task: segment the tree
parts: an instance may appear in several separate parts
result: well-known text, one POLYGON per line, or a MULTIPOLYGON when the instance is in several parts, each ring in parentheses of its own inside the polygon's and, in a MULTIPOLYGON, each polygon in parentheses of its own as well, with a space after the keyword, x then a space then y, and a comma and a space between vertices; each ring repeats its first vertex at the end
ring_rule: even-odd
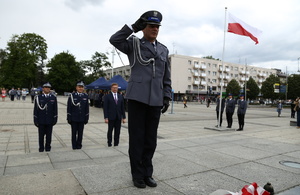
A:
POLYGON ((109 61, 108 62, 108 57, 103 53, 95 52, 95 54, 93 55, 91 60, 87 60, 83 61, 80 62, 81 66, 87 71, 85 72, 92 72, 86 77, 84 78, 87 80, 91 80, 93 81, 101 77, 105 76, 105 74, 103 71, 103 67, 111 67, 111 65, 109 61))
POLYGON ((256 98, 259 94, 259 88, 255 80, 250 76, 250 77, 246 84, 247 90, 246 88, 247 92, 247 98, 249 98, 251 100, 257 99, 256 98))
POLYGON ((78 63, 73 55, 67 52, 61 52, 63 53, 56 54, 50 61, 47 65, 49 69, 49 73, 47 77, 49 82, 51 83, 53 88, 58 92, 60 93, 73 91, 77 81, 82 80, 84 76, 84 71, 81 67, 79 63, 78 63))
POLYGON ((279 94, 278 93, 274 93, 274 85, 275 83, 279 83, 280 85, 280 80, 277 76, 273 75, 271 75, 262 83, 261 92, 264 98, 269 98, 273 100, 277 99, 279 96, 279 94))
POLYGON ((287 91, 288 89, 287 93, 289 94, 287 94, 289 99, 297 99, 295 98, 300 97, 300 84, 299 86, 300 80, 300 75, 299 75, 293 74, 295 75, 290 75, 288 78, 288 84, 287 91))
POLYGON ((25 33, 21 35, 13 35, 9 42, 8 42, 6 50, 5 49, 6 54, 4 59, 1 58, 0 77, 0 82, 6 87, 27 87, 35 85, 41 81, 43 74, 42 68, 44 67, 44 61, 47 57, 47 46, 46 42, 44 38, 36 34, 32 33, 25 33))
POLYGON ((228 84, 226 90, 226 92, 227 94, 232 93, 234 95, 238 95, 240 92, 241 87, 240 86, 238 82, 234 79, 232 79, 228 84))
POLYGON ((219 58, 216 59, 212 56, 206 56, 202 58, 215 60, 221 61, 220 60, 219 58))

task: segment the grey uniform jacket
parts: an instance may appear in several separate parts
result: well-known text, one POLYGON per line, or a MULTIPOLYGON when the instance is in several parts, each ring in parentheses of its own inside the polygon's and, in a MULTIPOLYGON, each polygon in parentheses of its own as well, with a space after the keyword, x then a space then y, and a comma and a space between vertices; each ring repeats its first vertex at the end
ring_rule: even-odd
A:
POLYGON ((162 106, 164 97, 171 99, 171 86, 170 69, 170 65, 168 57, 168 50, 165 46, 158 42, 156 42, 156 52, 152 44, 144 38, 140 39, 140 46, 141 56, 143 60, 147 60, 151 58, 155 58, 155 67, 153 67, 153 63, 146 65, 142 65, 136 58, 133 47, 133 36, 130 36, 133 32, 126 24, 122 29, 116 32, 110 39, 110 43, 123 53, 127 54, 131 67, 132 65, 130 79, 129 79, 125 97, 126 99, 135 100, 146 104, 152 106, 162 106))
POLYGON ((226 113, 234 113, 235 107, 235 100, 233 99, 229 100, 231 99, 227 99, 226 104, 226 113))
POLYGON ((247 103, 244 99, 243 101, 239 100, 238 99, 237 105, 238 103, 238 107, 237 114, 245 114, 246 112, 247 107, 247 103))

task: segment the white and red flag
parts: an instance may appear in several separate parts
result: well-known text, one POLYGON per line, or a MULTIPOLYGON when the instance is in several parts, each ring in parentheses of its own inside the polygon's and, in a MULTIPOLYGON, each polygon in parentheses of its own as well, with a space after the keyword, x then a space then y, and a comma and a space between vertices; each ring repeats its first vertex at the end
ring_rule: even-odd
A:
POLYGON ((262 32, 262 31, 258 29, 247 24, 238 18, 229 13, 228 14, 228 32, 229 32, 240 35, 244 36, 248 36, 249 37, 257 44, 259 43, 258 40, 258 38, 262 32))

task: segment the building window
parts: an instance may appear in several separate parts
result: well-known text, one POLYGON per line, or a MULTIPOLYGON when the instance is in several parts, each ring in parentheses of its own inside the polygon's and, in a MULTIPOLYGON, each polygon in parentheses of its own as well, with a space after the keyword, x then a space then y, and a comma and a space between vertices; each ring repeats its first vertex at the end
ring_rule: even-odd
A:
POLYGON ((191 77, 188 77, 188 81, 191 81, 191 77))
POLYGON ((208 67, 211 67, 211 65, 212 64, 208 63, 208 67))
POLYGON ((231 72, 231 77, 233 77, 233 74, 231 72))
POLYGON ((188 89, 190 90, 191 89, 191 85, 188 85, 188 89))
POLYGON ((237 71, 238 71, 238 67, 235 67, 234 70, 237 71))
POLYGON ((216 79, 212 79, 212 83, 216 83, 218 81, 216 79))
POLYGON ((233 70, 233 66, 231 66, 231 70, 233 70))
POLYGON ((190 61, 189 59, 188 62, 191 66, 192 62, 191 59, 190 61))
POLYGON ((213 68, 217 68, 217 64, 213 64, 213 68))
POLYGON ((235 78, 238 78, 238 74, 235 74, 235 78))
POLYGON ((194 61, 194 65, 198 65, 199 64, 198 61, 194 61))
POLYGON ((208 75, 210 75, 211 71, 208 71, 208 75))
POLYGON ((213 76, 216 76, 217 74, 217 72, 213 71, 213 76))

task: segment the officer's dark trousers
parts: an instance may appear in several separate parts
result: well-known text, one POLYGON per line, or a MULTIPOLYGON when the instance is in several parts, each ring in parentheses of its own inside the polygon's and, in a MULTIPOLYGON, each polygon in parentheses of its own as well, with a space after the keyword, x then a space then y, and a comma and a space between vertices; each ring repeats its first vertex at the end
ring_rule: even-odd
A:
POLYGON ((14 95, 10 95, 11 101, 14 101, 14 95))
POLYGON ((38 130, 39 138, 39 150, 40 152, 44 151, 44 148, 46 151, 50 151, 51 150, 51 146, 52 134, 53 125, 47 125, 39 124, 38 130), (44 146, 44 138, 46 135, 46 142, 44 146))
POLYGON ((157 140, 157 130, 159 122, 161 111, 161 106, 150 106, 146 104, 136 101, 132 100, 128 100, 128 114, 129 148, 129 155, 131 168, 132 178, 135 179, 143 179, 146 177, 152 177, 153 170, 152 159, 156 148, 157 140))
POLYGON ((233 118, 233 113, 227 112, 226 113, 226 117, 228 125, 228 127, 231 127, 233 122, 232 116, 233 118))
POLYGON ((240 128, 242 128, 243 130, 244 124, 244 120, 245 114, 238 114, 238 121, 240 128))
POLYGON ((72 121, 71 123, 72 135, 72 148, 75 149, 81 149, 82 147, 82 142, 84 126, 84 122, 76 122, 72 121))
MULTIPOLYGON (((216 111, 218 123, 219 126, 219 111, 216 111)), ((220 121, 220 127, 222 124, 222 118, 223 112, 221 112, 220 121)))
POLYGON ((298 111, 297 112, 297 126, 300 127, 300 110, 298 111))
POLYGON ((108 125, 107 140, 108 140, 107 142, 110 147, 112 143, 112 133, 114 130, 114 146, 117 146, 119 144, 119 140, 121 125, 121 120, 109 120, 108 125))

